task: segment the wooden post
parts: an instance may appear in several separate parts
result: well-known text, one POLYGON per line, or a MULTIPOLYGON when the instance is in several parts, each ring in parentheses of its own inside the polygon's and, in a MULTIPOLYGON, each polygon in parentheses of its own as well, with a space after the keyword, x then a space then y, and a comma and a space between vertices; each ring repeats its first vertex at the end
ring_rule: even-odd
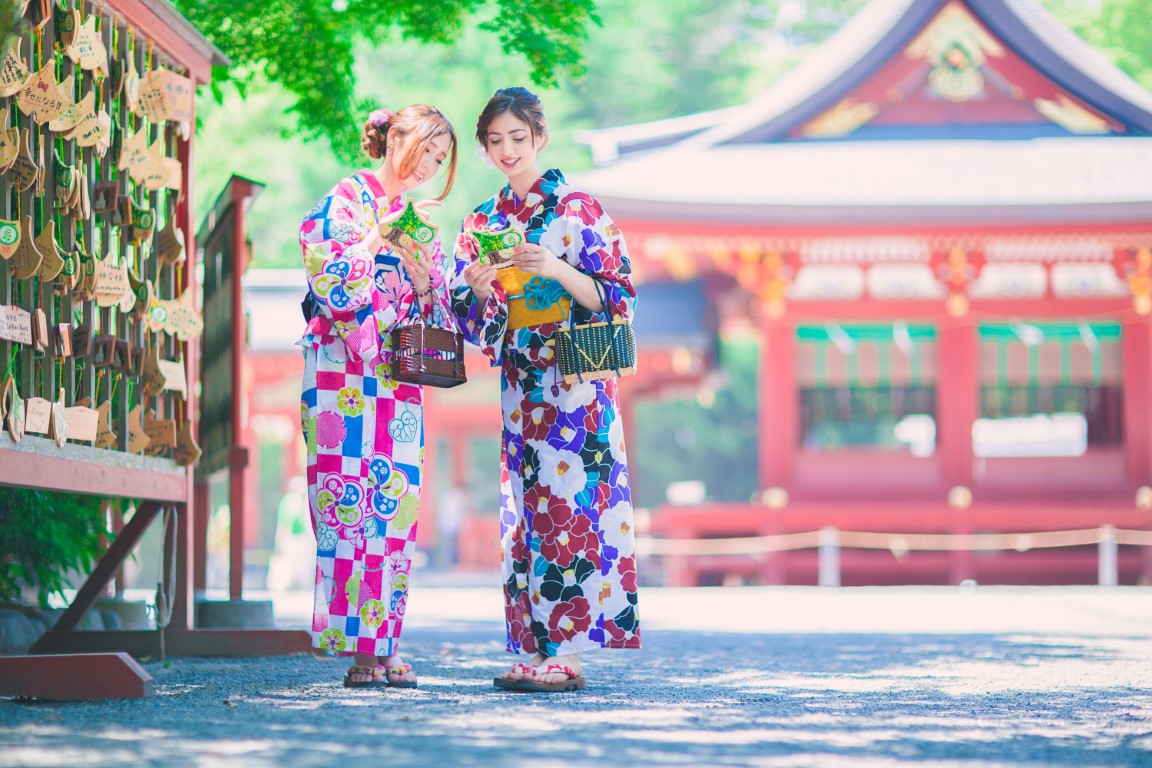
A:
POLYGON ((759 404, 759 483, 761 490, 773 487, 788 488, 791 481, 793 455, 798 448, 799 416, 798 393, 796 385, 796 339, 793 324, 786 318, 765 318, 761 322, 761 342, 758 389, 760 393, 759 404))
MULTIPOLYGON (((976 324, 970 315, 943 321, 940 325, 937 347, 936 413, 937 443, 945 494, 959 488, 972 489, 973 475, 973 426, 979 415, 979 399, 978 336, 976 324)), ((975 577, 971 552, 965 549, 957 549, 950 554, 949 577, 953 585, 975 577)), ((949 498, 951 509, 950 533, 960 535, 971 534, 969 506, 970 496, 966 503, 955 503, 955 499, 949 498)), ((965 495, 961 490, 957 495, 965 495)))

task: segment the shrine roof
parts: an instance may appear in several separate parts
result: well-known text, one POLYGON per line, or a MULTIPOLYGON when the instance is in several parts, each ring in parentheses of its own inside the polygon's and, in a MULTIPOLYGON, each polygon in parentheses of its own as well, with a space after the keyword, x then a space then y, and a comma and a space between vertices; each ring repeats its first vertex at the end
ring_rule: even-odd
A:
POLYGON ((1041 208, 1025 215, 1062 218, 1068 205, 1086 218, 1130 217, 1134 209, 1146 219, 1152 206, 1152 95, 1065 27, 1034 0, 874 0, 780 82, 746 105, 643 124, 586 132, 579 137, 605 167, 572 176, 576 182, 611 203, 612 209, 662 219, 685 216, 703 219, 788 217, 790 211, 814 220, 906 206, 906 213, 886 212, 887 218, 972 218, 975 208, 1041 208))

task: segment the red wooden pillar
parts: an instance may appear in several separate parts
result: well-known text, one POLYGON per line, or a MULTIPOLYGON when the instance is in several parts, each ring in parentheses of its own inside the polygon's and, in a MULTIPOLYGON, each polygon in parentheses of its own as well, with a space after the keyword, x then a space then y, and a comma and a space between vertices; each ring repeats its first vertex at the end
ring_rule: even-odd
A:
MULTIPOLYGON (((1122 326, 1122 365, 1124 425, 1124 437, 1127 473, 1134 486, 1152 485, 1152 389, 1148 386, 1152 379, 1152 317, 1133 315, 1122 326)), ((1142 583, 1152 584, 1152 547, 1142 547, 1142 583)), ((1145 528, 1152 530, 1152 518, 1148 518, 1145 528)))
POLYGON ((1124 392, 1124 436, 1127 469, 1130 479, 1137 485, 1152 485, 1152 388, 1148 387, 1152 379, 1152 319, 1147 316, 1134 316, 1123 324, 1122 335, 1122 357, 1124 392))
POLYGON ((796 385, 796 336, 792 322, 786 316, 778 318, 764 317, 761 321, 761 342, 758 389, 761 394, 759 401, 759 488, 781 487, 787 490, 792 478, 793 455, 798 448, 799 416, 798 392, 796 385))
POLYGON ((425 388, 424 411, 424 464, 422 469, 419 517, 417 540, 418 546, 429 551, 434 551, 439 541, 438 501, 440 495, 448 478, 443 469, 439 440, 444 433, 441 420, 437 418, 434 409, 430 407, 429 388, 425 388))
POLYGON ((192 541, 193 563, 192 575, 194 592, 199 596, 203 596, 206 591, 206 570, 207 532, 210 515, 210 506, 211 484, 206 481, 196 483, 194 487, 194 499, 192 515, 192 541))
MULTIPOLYGON (((973 477, 973 451, 972 428, 979 415, 979 372, 978 335, 976 323, 970 315, 943 321, 939 328, 937 347, 936 418, 937 430, 937 445, 945 487, 944 492, 959 486, 971 489, 973 477)), ((971 552, 964 550, 953 551, 950 561, 950 580, 953 584, 975 577, 971 552)), ((968 534, 972 532, 967 505, 952 507, 951 533, 968 534)))

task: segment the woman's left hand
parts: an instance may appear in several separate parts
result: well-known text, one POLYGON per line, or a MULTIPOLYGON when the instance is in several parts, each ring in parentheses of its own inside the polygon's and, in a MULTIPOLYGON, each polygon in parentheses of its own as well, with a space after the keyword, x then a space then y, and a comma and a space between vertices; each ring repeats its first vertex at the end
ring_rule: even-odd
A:
POLYGON ((396 250, 405 268, 416 293, 421 294, 427 291, 430 285, 430 272, 431 258, 426 255, 420 255, 418 250, 415 255, 402 247, 396 250))
POLYGON ((555 278, 558 274, 561 262, 560 258, 547 249, 537 244, 526 242, 516 248, 512 256, 512 260, 515 265, 526 272, 532 274, 536 274, 546 277, 555 278))

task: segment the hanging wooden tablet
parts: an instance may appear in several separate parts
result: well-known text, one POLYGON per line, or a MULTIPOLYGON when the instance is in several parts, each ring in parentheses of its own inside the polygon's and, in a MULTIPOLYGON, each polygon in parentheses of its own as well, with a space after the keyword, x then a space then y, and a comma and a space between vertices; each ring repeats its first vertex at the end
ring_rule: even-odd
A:
POLYGON ((183 167, 181 163, 177 158, 162 158, 162 163, 165 169, 166 176, 165 187, 177 193, 177 198, 182 198, 183 180, 183 167))
POLYGON ((164 455, 176 446, 177 425, 175 420, 169 419, 154 419, 150 413, 144 413, 143 428, 150 441, 145 454, 152 456, 159 456, 164 455))
POLYGON ((187 123, 192 120, 194 112, 195 89, 192 81, 188 78, 171 71, 166 71, 162 82, 166 119, 178 123, 187 123))
POLYGON ((125 103, 129 111, 136 112, 139 94, 140 84, 139 76, 136 67, 134 58, 129 58, 123 84, 123 94, 125 99, 125 103))
POLYGON ((64 388, 59 388, 58 397, 51 405, 51 419, 48 432, 49 437, 55 442, 58 448, 63 447, 69 436, 68 426, 64 401, 65 393, 64 388))
POLYGON ((80 13, 78 9, 61 12, 56 18, 57 37, 63 51, 66 55, 70 55, 70 50, 75 44, 81 26, 80 13))
POLYGON ((115 363, 116 344, 117 340, 115 336, 103 334, 95 337, 92 344, 92 365, 96 368, 109 368, 114 367, 115 363))
POLYGON ((99 114, 92 111, 84 113, 74 127, 64 138, 76 141, 77 145, 84 147, 92 146, 107 138, 107 133, 110 129, 111 124, 106 112, 101 110, 99 114))
POLYGON ((92 211, 96 213, 106 213, 114 210, 116 206, 118 198, 118 182, 114 181, 105 181, 96 183, 93 189, 91 201, 92 211))
POLYGON ((37 164, 32 154, 30 141, 31 131, 26 129, 19 138, 19 148, 18 153, 10 168, 13 183, 17 190, 23 192, 36 183, 41 169, 37 164))
POLYGON ((150 441, 143 428, 142 420, 144 411, 144 404, 138 404, 132 409, 128 415, 128 452, 133 454, 140 453, 146 449, 150 441))
POLYGON ((182 230, 176 227, 175 216, 169 215, 165 225, 157 234, 155 248, 161 264, 171 266, 184 261, 186 257, 184 246, 184 234, 182 230))
POLYGON ((92 146, 98 157, 103 158, 107 153, 111 145, 112 139, 112 119, 106 110, 102 109, 98 116, 98 121, 96 139, 92 146))
POLYGON ((21 441, 25 433, 26 406, 19 394, 15 379, 12 374, 8 374, 0 385, 0 401, 4 403, 5 425, 12 440, 16 442, 21 441))
POLYGON ((37 308, 32 313, 32 327, 33 345, 37 350, 42 351, 47 349, 51 340, 50 338, 46 314, 43 308, 37 308))
POLYGON ((88 357, 92 352, 92 347, 93 339, 91 326, 87 324, 80 324, 72 330, 72 341, 73 357, 79 359, 88 357))
POLYGON ((134 377, 138 374, 135 367, 135 351, 137 348, 129 339, 118 339, 116 343, 115 359, 114 368, 129 377, 134 377))
POLYGON ((164 377, 165 381, 164 389, 170 391, 179 392, 182 398, 187 396, 187 379, 185 369, 185 365, 183 360, 173 360, 159 359, 159 365, 160 371, 164 377))
POLYGON ((110 99, 114 99, 120 96, 124 84, 125 66, 125 62, 117 58, 110 59, 110 70, 108 79, 105 81, 107 94, 110 99))
POLYGON ((199 336, 203 330, 203 321, 200 313, 196 311, 193 302, 193 295, 190 289, 186 289, 179 299, 156 301, 151 308, 148 319, 148 327, 155 332, 160 330, 183 341, 199 336))
POLYGON ((18 249, 21 237, 19 221, 0 220, 0 256, 6 261, 11 260, 18 249))
POLYGON ((192 434, 192 422, 186 419, 178 427, 176 446, 173 457, 176 463, 182 466, 190 466, 198 461, 202 453, 192 434))
POLYGON ((136 205, 135 202, 130 200, 132 207, 131 222, 131 237, 134 241, 142 243, 147 243, 151 241, 155 225, 155 213, 151 210, 145 207, 136 205))
POLYGON ((76 292, 83 300, 90 301, 94 298, 95 280, 95 258, 83 250, 78 247, 78 255, 80 262, 80 268, 81 274, 79 283, 76 292))
POLYGON ((171 171, 169 167, 165 162, 164 148, 162 139, 158 138, 148 150, 149 159, 143 167, 141 181, 149 191, 158 191, 166 186, 167 178, 171 171))
POLYGON ((136 180, 142 166, 149 161, 147 137, 146 132, 142 130, 135 133, 129 133, 125 132, 117 162, 117 170, 126 171, 136 180))
POLYGON ((114 266, 103 260, 96 260, 96 284, 94 290, 94 302, 101 307, 109 307, 119 304, 130 291, 130 286, 128 280, 128 265, 126 260, 118 266, 114 266))
POLYGON ((54 326, 53 339, 53 356, 58 359, 71 357, 73 352, 72 341, 72 326, 68 323, 61 323, 54 326))
POLYGON ((42 281, 52 281, 63 270, 64 260, 55 239, 55 221, 48 218, 41 232, 34 241, 37 249, 41 254, 42 258, 38 273, 42 281))
POLYGON ((32 320, 31 313, 17 306, 0 306, 0 339, 26 345, 32 344, 32 320))
POLYGON ((21 37, 13 37, 4 55, 0 70, 0 96, 9 97, 19 93, 27 82, 30 76, 29 71, 20 52, 22 41, 21 37))
POLYGON ((112 405, 110 401, 105 401, 96 408, 98 418, 96 440, 96 446, 100 448, 108 449, 117 447, 118 437, 111 427, 111 409, 112 405))
POLYGON ((99 412, 84 405, 77 405, 65 409, 65 417, 68 429, 68 439, 75 441, 92 442, 97 438, 99 423, 99 412))
POLYGON ((117 197, 117 203, 110 216, 110 223, 114 226, 127 227, 132 225, 132 211, 133 209, 131 197, 124 195, 117 197))
POLYGON ((48 400, 38 397, 33 397, 25 400, 25 420, 24 429, 26 433, 47 434, 51 423, 52 409, 51 404, 48 400))
POLYGON ((96 15, 90 15, 85 21, 78 32, 75 40, 69 50, 69 57, 83 69, 108 71, 107 51, 99 33, 96 29, 96 15))
POLYGON ((20 132, 18 127, 7 128, 9 110, 5 109, 0 112, 0 172, 6 172, 15 161, 20 149, 20 132))
POLYGON ((73 251, 71 252, 62 252, 63 266, 60 273, 57 278, 56 289, 59 294, 64 295, 68 294, 75 290, 79 283, 81 269, 78 252, 73 251))
POLYGON ((40 267, 43 257, 35 246, 32 230, 32 216, 24 216, 21 237, 16 251, 11 260, 14 278, 22 280, 29 278, 36 274, 40 267))
POLYGON ((145 356, 140 377, 140 381, 147 398, 157 395, 165 389, 167 381, 160 363, 160 346, 157 344, 148 349, 145 356))
POLYGON ((48 126, 51 131, 64 134, 63 138, 70 139, 69 133, 89 117, 94 117, 95 92, 91 90, 75 103, 69 101, 59 115, 49 122, 48 126))
POLYGON ((54 60, 49 60, 40 70, 31 76, 20 91, 17 100, 17 106, 25 115, 29 115, 38 123, 46 123, 59 116, 65 105, 54 76, 55 64, 54 60))
POLYGON ((145 74, 141 80, 139 90, 136 114, 146 117, 154 123, 162 123, 168 119, 168 115, 164 89, 166 77, 166 70, 156 69, 145 74))
POLYGON ((135 297, 134 312, 138 317, 144 317, 150 309, 152 305, 154 297, 154 290, 152 282, 146 279, 140 279, 136 276, 134 271, 130 270, 128 275, 130 288, 135 297))

